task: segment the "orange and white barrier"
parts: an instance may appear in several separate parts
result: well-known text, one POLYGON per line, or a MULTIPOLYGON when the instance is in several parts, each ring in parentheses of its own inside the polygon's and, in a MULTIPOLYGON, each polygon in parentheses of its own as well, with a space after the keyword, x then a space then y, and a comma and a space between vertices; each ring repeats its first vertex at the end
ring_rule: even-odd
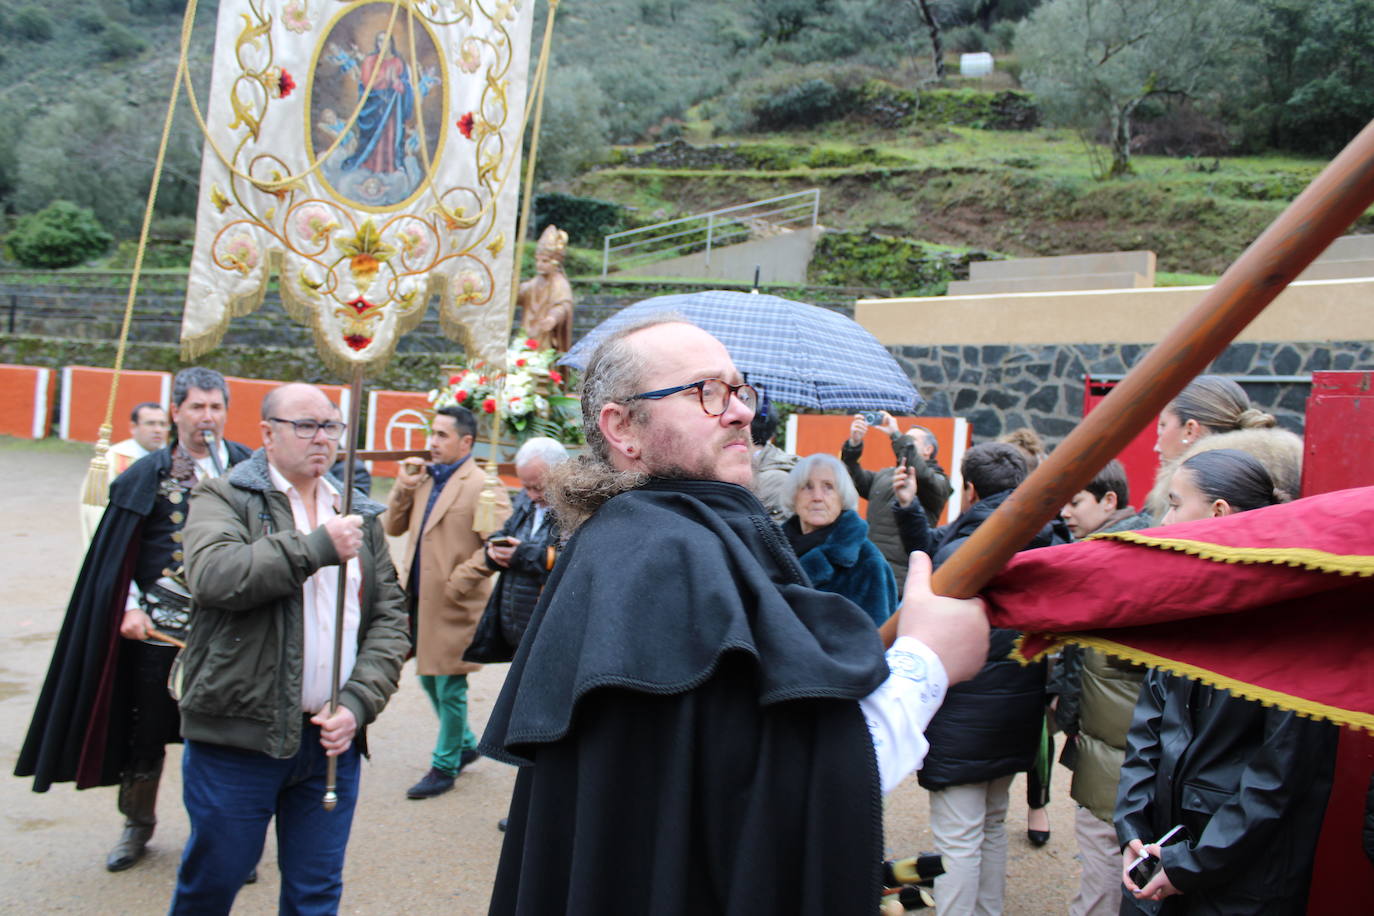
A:
MULTIPOLYGON (((433 408, 424 393, 375 390, 368 395, 368 426, 365 444, 367 450, 399 450, 422 449, 426 447, 430 420, 433 414, 433 408)), ((373 461, 370 469, 373 476, 396 477, 398 473, 398 463, 393 461, 373 461)))
MULTIPOLYGON (((226 381, 229 390, 230 407, 224 433, 225 438, 255 449, 263 443, 260 429, 261 403, 266 394, 284 382, 273 380, 261 380, 227 376, 226 381)), ((339 409, 346 423, 349 415, 351 393, 348 387, 339 385, 317 385, 339 409)), ((341 449, 346 445, 346 441, 340 444, 341 449)))
MULTIPOLYGON (((62 386, 59 425, 59 437, 68 440, 94 443, 98 439, 100 425, 104 420, 114 372, 110 369, 79 366, 70 366, 62 368, 62 386)), ((112 442, 127 438, 128 421, 133 409, 140 403, 151 402, 166 406, 170 399, 172 376, 166 372, 131 370, 121 371, 113 418, 112 442)))
MULTIPOLYGON (((952 493, 940 520, 942 524, 957 517, 961 510, 962 485, 961 468, 963 457, 972 440, 972 432, 966 419, 945 417, 895 416, 899 429, 904 432, 916 424, 931 430, 938 442, 937 463, 948 469, 952 493)), ((839 456, 842 445, 848 437, 853 415, 822 415, 797 413, 788 417, 786 450, 803 456, 819 452, 839 456)), ((894 463, 893 453, 886 435, 872 428, 864 441, 864 450, 859 462, 862 467, 874 471, 892 467, 894 463)), ((860 499, 860 515, 866 515, 866 501, 860 499)))
POLYGON ((51 369, 22 365, 0 364, 0 434, 27 439, 40 439, 47 436, 55 391, 56 375, 51 369))

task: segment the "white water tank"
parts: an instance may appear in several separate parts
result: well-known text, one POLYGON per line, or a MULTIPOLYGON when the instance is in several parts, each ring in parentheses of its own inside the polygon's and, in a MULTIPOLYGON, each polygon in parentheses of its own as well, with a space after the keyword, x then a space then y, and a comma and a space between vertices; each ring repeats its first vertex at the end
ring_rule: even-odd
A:
POLYGON ((991 74, 994 68, 994 61, 992 55, 986 52, 977 52, 975 53, 965 53, 960 55, 960 72, 962 77, 983 77, 991 74))

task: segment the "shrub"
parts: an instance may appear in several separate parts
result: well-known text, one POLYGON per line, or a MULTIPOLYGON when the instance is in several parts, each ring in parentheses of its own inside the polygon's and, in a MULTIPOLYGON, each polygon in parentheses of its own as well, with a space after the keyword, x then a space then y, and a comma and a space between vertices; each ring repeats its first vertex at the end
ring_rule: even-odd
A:
POLYGON ((882 236, 869 232, 850 232, 828 231, 818 240, 808 272, 808 282, 824 285, 876 287, 888 289, 903 295, 942 295, 950 280, 968 278, 968 265, 971 261, 988 259, 986 253, 974 251, 962 253, 926 249, 918 243, 907 239, 882 236))
POLYGON ((67 201, 55 201, 43 210, 19 218, 15 228, 6 238, 6 243, 15 260, 25 267, 50 269, 68 267, 82 263, 106 250, 112 240, 89 209, 81 208, 67 201))
POLYGON ((604 236, 624 228, 626 222, 624 209, 617 203, 556 192, 536 195, 534 203, 534 238, 538 236, 551 223, 569 234, 569 244, 585 247, 600 247, 604 236))
POLYGON ((809 126, 838 118, 845 114, 849 106, 849 93, 840 89, 825 79, 813 78, 799 84, 778 90, 758 101, 754 108, 755 120, 760 128, 772 130, 809 126))
POLYGON ((145 50, 146 44, 141 37, 127 27, 117 24, 111 24, 99 37, 98 46, 101 57, 106 60, 115 60, 133 56, 145 50))
POLYGON ((16 37, 25 40, 37 42, 45 42, 52 39, 54 32, 54 25, 53 21, 47 12, 41 8, 32 6, 25 6, 16 11, 11 26, 11 30, 16 37))
POLYGON ((947 50, 958 53, 973 53, 993 50, 989 34, 976 26, 966 25, 946 30, 944 34, 944 45, 947 50))
POLYGON ((78 11, 73 15, 72 20, 79 30, 91 34, 98 34, 106 30, 110 24, 109 20, 101 10, 92 8, 85 8, 78 11))

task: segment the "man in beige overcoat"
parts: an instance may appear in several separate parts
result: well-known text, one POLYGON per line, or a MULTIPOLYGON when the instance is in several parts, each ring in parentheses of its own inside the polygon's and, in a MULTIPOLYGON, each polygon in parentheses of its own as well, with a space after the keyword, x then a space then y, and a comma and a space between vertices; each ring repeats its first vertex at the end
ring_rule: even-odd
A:
MULTIPOLYGON (((431 700, 439 720, 439 730, 429 772, 406 793, 412 800, 436 797, 451 789, 460 770, 478 758, 477 740, 467 723, 467 674, 481 667, 461 660, 487 603, 492 583, 486 575, 483 537, 472 528, 485 473, 470 458, 477 425, 471 412, 459 406, 437 410, 428 442, 431 462, 407 458, 392 491, 385 518, 385 530, 393 536, 409 532, 406 554, 398 563, 398 577, 405 586, 414 623, 415 653, 420 683, 431 700)), ((497 522, 502 522, 511 510, 504 490, 500 491, 497 522)))

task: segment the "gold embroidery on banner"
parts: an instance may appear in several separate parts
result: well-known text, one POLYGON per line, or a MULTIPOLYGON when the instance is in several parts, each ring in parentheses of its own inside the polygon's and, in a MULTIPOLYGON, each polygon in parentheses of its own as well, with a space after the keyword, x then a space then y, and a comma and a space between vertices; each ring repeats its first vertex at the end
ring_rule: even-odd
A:
POLYGON ((1146 536, 1134 530, 1093 535, 1084 540, 1116 540, 1154 548, 1178 551, 1212 562, 1273 565, 1301 568, 1316 572, 1366 577, 1374 575, 1374 557, 1359 555, 1343 555, 1307 548, 1272 547, 1268 548, 1234 547, 1187 539, 1146 536))

